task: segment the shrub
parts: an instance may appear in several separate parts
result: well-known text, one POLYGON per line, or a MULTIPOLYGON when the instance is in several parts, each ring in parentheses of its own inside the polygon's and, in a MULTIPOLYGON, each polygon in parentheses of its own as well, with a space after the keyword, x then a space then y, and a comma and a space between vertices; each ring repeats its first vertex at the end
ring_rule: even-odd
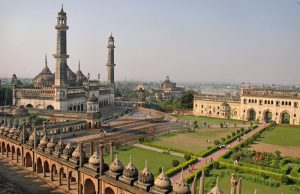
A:
POLYGON ((219 169, 220 164, 219 163, 218 161, 214 161, 213 164, 213 168, 215 169, 219 169))
POLYGON ((207 146, 207 148, 208 150, 212 148, 212 146, 207 146))
POLYGON ((225 123, 220 123, 220 128, 223 128, 224 124, 225 123))
POLYGON ((240 131, 238 128, 236 132, 238 133, 236 134, 240 133, 240 131))
POLYGON ((221 138, 221 141, 224 142, 225 142, 226 138, 221 138))
POLYGON ((190 165, 197 162, 199 160, 195 157, 192 157, 190 160, 183 163, 171 169, 166 172, 166 175, 171 176, 179 172, 183 169, 187 168, 190 165))
POLYGON ((281 177, 281 182, 284 184, 290 184, 291 182, 291 181, 288 176, 284 175, 281 177))
POLYGON ((244 128, 240 128, 240 131, 243 132, 244 132, 245 129, 244 128))
POLYGON ((220 143, 220 140, 214 140, 214 144, 217 145, 221 144, 220 143))
POLYGON ((205 121, 204 123, 205 127, 207 124, 205 121))
POLYGON ((140 138, 138 139, 140 143, 142 143, 146 140, 145 139, 142 135, 142 137, 138 137, 140 138))
POLYGON ((227 139, 231 138, 231 136, 229 135, 227 135, 227 139))
POLYGON ((232 132, 232 136, 235 136, 237 134, 234 132, 232 132))
POLYGON ((186 161, 190 160, 191 159, 191 155, 187 154, 185 154, 184 157, 186 161))
POLYGON ((179 161, 177 160, 172 160, 172 165, 175 167, 179 165, 179 161))

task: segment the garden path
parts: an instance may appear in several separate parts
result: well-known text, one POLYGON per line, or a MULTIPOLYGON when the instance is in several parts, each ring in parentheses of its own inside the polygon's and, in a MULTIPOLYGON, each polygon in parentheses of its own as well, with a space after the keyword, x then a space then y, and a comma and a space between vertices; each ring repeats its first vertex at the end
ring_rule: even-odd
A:
MULTIPOLYGON (((221 149, 204 158, 198 158, 198 162, 194 163, 194 169, 191 171, 187 168, 183 170, 183 177, 185 177, 192 173, 198 169, 201 168, 206 165, 206 163, 210 160, 215 161, 226 152, 229 150, 225 148, 226 149, 221 149)), ((261 124, 255 129, 244 135, 244 140, 249 138, 254 134, 259 131, 263 130, 268 124, 261 124)), ((171 177, 171 180, 172 184, 176 183, 176 181, 178 181, 181 176, 181 172, 179 172, 177 173, 171 177)), ((235 146, 241 143, 236 140, 231 143, 226 145, 228 147, 230 144, 231 149, 235 146)))
POLYGON ((165 152, 169 152, 170 155, 172 155, 180 157, 184 157, 184 154, 172 151, 170 151, 162 149, 149 146, 141 144, 137 144, 139 143, 135 144, 134 145, 134 146, 150 150, 162 153, 165 152))

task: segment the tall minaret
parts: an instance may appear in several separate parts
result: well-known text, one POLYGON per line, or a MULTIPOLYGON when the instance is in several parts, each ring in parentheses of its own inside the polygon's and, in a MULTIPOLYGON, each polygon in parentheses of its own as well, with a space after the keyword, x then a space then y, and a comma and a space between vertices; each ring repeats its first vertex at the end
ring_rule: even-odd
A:
POLYGON ((67 85, 67 67, 66 69, 67 63, 67 59, 70 55, 67 55, 67 37, 66 33, 69 28, 67 25, 67 19, 66 14, 63 9, 63 7, 62 7, 60 12, 58 12, 57 21, 57 25, 54 27, 57 31, 57 36, 56 45, 57 43, 56 50, 56 54, 53 55, 56 60, 55 81, 55 85, 56 87, 65 86, 67 85))
POLYGON ((107 69, 108 76, 107 77, 107 84, 112 85, 114 85, 114 65, 115 67, 114 60, 114 47, 115 49, 114 42, 114 38, 111 34, 108 40, 108 47, 107 45, 108 50, 108 54, 107 69))
MULTIPOLYGON (((57 21, 57 25, 54 27, 57 31, 56 50, 56 54, 52 55, 56 58, 55 80, 55 100, 58 101, 62 101, 66 99, 67 95, 67 88, 68 84, 67 79, 67 59, 70 55, 67 55, 67 38, 66 33, 69 27, 67 25, 67 19, 66 14, 63 9, 63 7, 62 7, 60 12, 58 12, 57 21)), ((64 105, 60 105, 57 109, 66 109, 62 107, 64 105)))

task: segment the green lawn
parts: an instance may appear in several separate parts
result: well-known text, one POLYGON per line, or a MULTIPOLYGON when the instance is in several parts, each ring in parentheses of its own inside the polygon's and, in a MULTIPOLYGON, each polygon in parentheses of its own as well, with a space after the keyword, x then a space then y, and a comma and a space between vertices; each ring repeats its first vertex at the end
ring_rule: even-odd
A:
POLYGON ((262 143, 277 145, 286 146, 300 146, 300 126, 279 125, 278 125, 275 128, 262 134, 262 138, 261 139, 262 143))
MULTIPOLYGON (((239 125, 243 124, 244 121, 239 120, 227 119, 217 118, 209 117, 199 116, 181 115, 177 115, 179 119, 180 118, 187 120, 197 121, 199 125, 204 125, 204 123, 205 121, 207 125, 218 125, 223 122, 227 123, 232 126, 235 124, 239 125)), ((246 124, 249 124, 251 122, 246 122, 246 124)))
POLYGON ((174 148, 187 151, 196 154, 201 152, 207 149, 208 146, 214 146, 214 140, 220 139, 224 137, 225 139, 227 135, 230 135, 238 129, 230 128, 205 128, 203 129, 196 129, 196 132, 184 132, 172 133, 165 135, 164 135, 153 141, 151 143, 158 145, 166 146, 172 148, 174 148), (206 141, 209 140, 209 143, 206 141))
MULTIPOLYGON (((259 183, 255 183, 251 181, 245 180, 243 180, 242 185, 242 193, 245 194, 253 194, 256 188, 257 194, 283 194, 281 193, 288 194, 299 194, 300 192, 294 191, 292 191, 289 187, 289 186, 282 184, 281 183, 279 187, 273 187, 269 186, 259 183)), ((222 177, 219 176, 219 184, 218 184, 220 188, 223 192, 225 194, 230 193, 230 181, 231 177, 230 174, 226 174, 222 177)), ((208 177, 206 177, 205 182, 205 193, 209 192, 215 184, 213 183, 216 178, 208 177)), ((212 174, 219 174, 220 169, 217 171, 215 170, 210 173, 212 174)), ((199 178, 197 184, 198 188, 199 186, 199 178)))
MULTIPOLYGON (((156 176, 159 174, 159 167, 163 166, 165 170, 165 171, 170 169, 173 168, 172 164, 172 160, 176 159, 177 160, 181 163, 186 160, 183 158, 167 154, 157 152, 136 147, 130 147, 120 151, 115 151, 117 152, 113 153, 118 155, 118 158, 123 164, 125 168, 128 163, 131 154, 132 160, 132 161, 135 166, 139 171, 143 170, 145 163, 146 159, 148 162, 148 166, 152 173, 156 176)), ((109 159, 109 155, 105 155, 104 158, 105 162, 107 163, 109 159)))

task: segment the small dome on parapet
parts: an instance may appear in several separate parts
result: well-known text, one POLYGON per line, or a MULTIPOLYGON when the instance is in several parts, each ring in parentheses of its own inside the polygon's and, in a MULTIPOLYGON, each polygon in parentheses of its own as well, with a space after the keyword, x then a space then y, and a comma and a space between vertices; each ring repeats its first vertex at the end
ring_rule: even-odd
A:
POLYGON ((109 168, 111 172, 116 173, 122 173, 122 172, 124 169, 124 167, 121 161, 119 159, 118 161, 117 154, 115 160, 111 163, 109 168))
POLYGON ((46 145, 48 144, 49 140, 46 135, 45 136, 44 135, 42 139, 41 139, 39 144, 44 146, 48 146, 46 145))
POLYGON ((9 131, 9 134, 14 134, 14 133, 16 130, 15 124, 9 131))
POLYGON ((138 171, 137 169, 133 164, 131 160, 131 156, 130 155, 130 160, 128 164, 123 171, 123 176, 129 178, 137 178, 138 176, 138 171))
POLYGON ((162 171, 159 176, 155 179, 154 184, 157 187, 161 189, 166 189, 166 190, 170 189, 171 186, 172 188, 171 182, 168 176, 164 174, 164 171, 162 167, 162 171))
MULTIPOLYGON (((34 142, 34 131, 33 131, 30 136, 29 139, 29 141, 34 142)), ((39 136, 36 134, 36 141, 39 142, 40 140, 39 136)))
POLYGON ((181 172, 181 176, 178 181, 174 184, 173 189, 173 193, 176 194, 188 194, 190 193, 190 189, 188 184, 184 181, 183 175, 182 173, 184 172, 181 172))
POLYGON ((6 128, 6 123, 5 122, 1 125, 0 129, 0 133, 3 133, 5 128, 6 128))
POLYGON ((64 147, 63 153, 64 155, 71 156, 74 151, 74 149, 69 142, 65 148, 64 147))
POLYGON ((139 173, 138 180, 139 183, 152 185, 154 181, 154 177, 150 170, 149 169, 147 165, 147 160, 145 163, 145 166, 143 170, 139 173))
POLYGON ((47 148, 51 150, 54 150, 56 145, 56 141, 55 143, 54 138, 52 135, 52 137, 47 145, 47 148))
POLYGON ((93 155, 89 158, 88 163, 92 165, 99 165, 101 160, 100 161, 100 156, 99 156, 97 151, 95 151, 93 155))
POLYGON ((65 147, 65 145, 61 139, 60 137, 60 140, 55 147, 55 152, 60 153, 60 154, 64 152, 63 151, 65 147))
MULTIPOLYGON (((72 155, 73 158, 78 160, 79 158, 80 160, 80 153, 79 144, 73 152, 72 155)), ((85 153, 82 149, 82 152, 83 158, 87 155, 85 153)))

